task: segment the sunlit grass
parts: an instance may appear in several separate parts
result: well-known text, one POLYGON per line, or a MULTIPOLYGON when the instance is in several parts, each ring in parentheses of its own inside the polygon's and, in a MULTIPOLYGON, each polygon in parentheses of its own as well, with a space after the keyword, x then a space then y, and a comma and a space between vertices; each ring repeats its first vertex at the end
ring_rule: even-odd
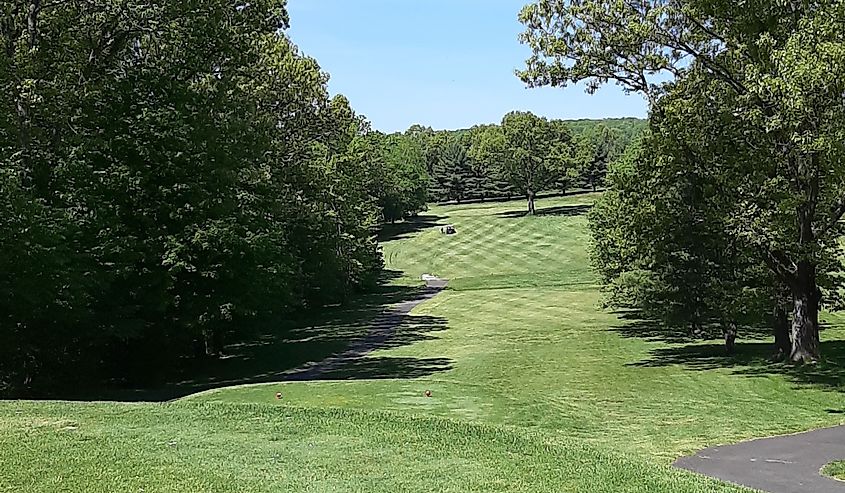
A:
POLYGON ((433 320, 445 322, 424 331, 410 324, 399 329, 394 340, 408 340, 363 357, 393 366, 393 375, 415 362, 434 359, 449 363, 411 378, 373 378, 365 372, 344 375, 355 379, 237 386, 199 394, 177 403, 162 405, 9 403, 0 405, 0 491, 109 491, 625 491, 736 491, 732 487, 667 467, 674 458, 706 446, 839 423, 844 404, 840 372, 845 336, 838 317, 823 336, 828 361, 804 370, 767 362, 769 340, 741 340, 735 357, 725 357, 717 341, 668 341, 652 325, 600 310, 598 288, 587 261, 586 208, 596 196, 586 195, 538 201, 540 211, 555 213, 521 218, 522 202, 436 207, 417 225, 404 225, 406 233, 383 245, 389 269, 405 273, 398 283, 413 286, 423 272, 450 278, 450 288, 412 312, 423 325, 433 320), (455 224, 458 235, 442 235, 435 224, 455 224))
POLYGON ((562 490, 607 492, 672 491, 710 492, 715 483, 586 446, 574 440, 562 444, 550 443, 541 435, 514 433, 500 428, 467 424, 458 421, 336 409, 306 410, 258 405, 170 404, 166 405, 1 403, 0 448, 3 460, 0 472, 0 491, 33 492, 77 491, 82 492, 350 492, 553 492, 562 490))

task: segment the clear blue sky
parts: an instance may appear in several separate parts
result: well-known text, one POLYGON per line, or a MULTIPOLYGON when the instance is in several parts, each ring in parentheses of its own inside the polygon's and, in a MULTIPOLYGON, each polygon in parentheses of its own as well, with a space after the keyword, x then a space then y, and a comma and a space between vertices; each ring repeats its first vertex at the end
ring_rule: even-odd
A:
POLYGON ((512 72, 521 67, 531 51, 517 41, 522 28, 516 16, 527 0, 289 0, 290 36, 304 53, 317 59, 323 69, 331 75, 329 91, 347 96, 354 109, 368 118, 376 129, 388 132, 404 130, 415 122, 438 129, 466 128, 479 123, 499 122, 504 114, 512 110, 527 110, 552 118, 596 118, 646 115, 646 102, 638 95, 626 96, 618 86, 609 85, 590 97, 581 87, 528 89, 512 72))

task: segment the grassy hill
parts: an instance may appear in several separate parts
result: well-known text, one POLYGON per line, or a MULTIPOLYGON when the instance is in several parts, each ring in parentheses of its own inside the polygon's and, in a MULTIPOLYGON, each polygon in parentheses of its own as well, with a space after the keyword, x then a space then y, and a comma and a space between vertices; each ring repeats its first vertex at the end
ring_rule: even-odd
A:
MULTIPOLYGON (((823 352, 833 357, 814 368, 797 369, 767 362, 769 340, 744 339, 734 357, 724 357, 719 343, 690 341, 626 314, 612 314, 599 309, 600 296, 588 264, 585 213, 596 196, 582 195, 538 201, 539 216, 522 217, 523 202, 436 207, 416 222, 400 224, 385 232, 384 251, 396 288, 413 289, 423 272, 450 278, 450 288, 418 307, 390 340, 324 381, 276 383, 282 376, 266 368, 287 366, 286 352, 243 353, 241 366, 255 369, 236 378, 217 372, 217 383, 272 382, 235 386, 200 393, 169 404, 0 402, 0 491, 535 491, 740 491, 733 487, 667 467, 675 457, 709 445, 839 423, 843 409, 839 355, 845 347, 845 332, 834 317, 823 335, 823 352), (458 235, 441 235, 438 224, 455 224, 458 235)), ((336 333, 353 340, 366 334, 370 312, 362 309, 357 320, 328 313, 318 335, 312 329, 296 341, 302 351, 336 333)), ((268 334, 263 347, 283 347, 268 334)))
POLYGON ((208 404, 129 405, 123 404, 52 404, 48 406, 23 403, 1 405, 0 445, 3 455, 0 491, 19 492, 324 492, 555 492, 559 491, 636 492, 712 491, 715 483, 575 442, 552 443, 539 435, 449 420, 350 410, 280 408, 266 405, 208 404))

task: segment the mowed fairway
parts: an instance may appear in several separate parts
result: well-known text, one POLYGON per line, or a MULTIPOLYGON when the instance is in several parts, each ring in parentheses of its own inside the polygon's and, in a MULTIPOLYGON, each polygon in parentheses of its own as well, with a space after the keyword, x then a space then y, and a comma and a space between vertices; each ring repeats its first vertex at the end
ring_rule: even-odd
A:
MULTIPOLYGON (((422 323, 434 319, 446 321, 429 331, 404 323, 388 346, 362 357, 409 366, 434 359, 445 364, 399 378, 368 378, 367 372, 355 371, 354 379, 250 385, 209 391, 169 404, 95 404, 9 402, 0 404, 0 491, 563 491, 740 491, 731 486, 667 467, 674 458, 705 446, 838 423, 845 407, 837 358, 804 371, 767 363, 768 340, 743 340, 736 358, 724 357, 717 343, 674 340, 643 321, 624 319, 599 307, 600 295, 588 265, 586 214, 594 194, 538 201, 539 216, 522 218, 523 202, 435 207, 417 225, 383 243, 389 269, 403 273, 397 284, 413 284, 424 272, 450 279, 449 288, 412 312, 422 323), (458 235, 441 235, 437 224, 455 224, 458 235)), ((823 332, 823 353, 841 355, 845 333, 836 323, 823 332)))

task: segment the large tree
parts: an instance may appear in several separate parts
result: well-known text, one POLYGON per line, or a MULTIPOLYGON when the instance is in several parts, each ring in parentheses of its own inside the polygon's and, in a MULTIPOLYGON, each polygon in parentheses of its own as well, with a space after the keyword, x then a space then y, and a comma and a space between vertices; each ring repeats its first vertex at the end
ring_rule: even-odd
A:
POLYGON ((474 177, 471 162, 464 144, 452 136, 440 150, 433 168, 435 178, 444 197, 448 200, 453 200, 459 203, 465 198, 472 185, 474 177))
POLYGON ((502 139, 491 138, 488 142, 496 151, 487 151, 501 154, 502 158, 498 165, 498 174, 527 198, 527 214, 534 214, 536 194, 554 185, 567 166, 571 156, 571 135, 566 127, 552 124, 546 119, 529 112, 514 112, 504 115, 501 125, 502 139), (497 146, 504 146, 500 151, 497 146))
POLYGON ((718 163, 735 184, 736 199, 726 229, 755 253, 789 289, 793 299, 790 358, 795 361, 811 361, 819 356, 818 311, 824 300, 819 285, 819 268, 838 246, 836 240, 841 233, 840 219, 845 211, 845 169, 843 165, 845 69, 845 31, 840 27, 845 8, 843 1, 726 3, 707 0, 680 3, 674 0, 619 2, 611 0, 541 0, 524 8, 520 18, 528 28, 521 38, 535 51, 520 75, 528 84, 561 86, 584 81, 591 92, 610 80, 645 95, 652 105, 652 117, 660 117, 660 100, 673 90, 673 84, 695 77, 706 81, 706 93, 717 104, 729 108, 725 128, 732 146, 752 159, 731 160, 732 149, 702 146, 693 141, 677 140, 689 160, 718 163))
POLYGON ((504 135, 499 125, 479 125, 470 130, 468 154, 472 160, 473 170, 479 180, 482 197, 503 197, 510 198, 514 193, 512 185, 500 175, 499 170, 506 157, 504 135))
POLYGON ((373 184, 373 189, 378 197, 383 219, 392 222, 412 216, 423 210, 426 205, 429 177, 426 170, 425 159, 419 142, 404 134, 385 135, 374 131, 370 136, 373 145, 364 153, 374 160, 373 167, 377 172, 377 177, 373 184))
POLYGON ((617 131, 603 124, 599 123, 580 135, 577 140, 577 148, 575 162, 579 177, 594 191, 604 184, 604 180, 607 173, 609 164, 620 155, 623 150, 622 136, 617 131))

